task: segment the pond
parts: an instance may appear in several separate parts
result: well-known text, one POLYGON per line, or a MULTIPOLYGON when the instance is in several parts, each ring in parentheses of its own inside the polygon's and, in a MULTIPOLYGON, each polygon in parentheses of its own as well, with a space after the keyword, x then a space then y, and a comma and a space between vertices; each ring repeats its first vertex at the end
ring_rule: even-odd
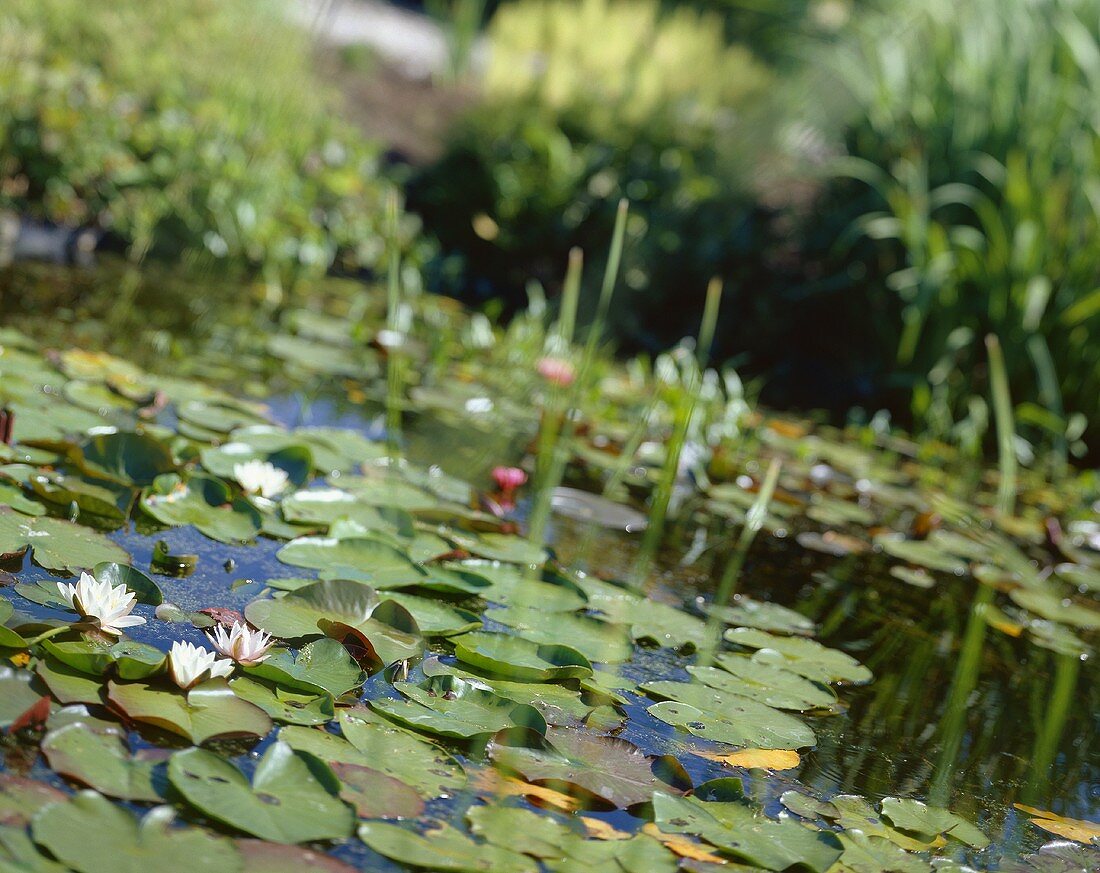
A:
POLYGON ((529 485, 510 491, 494 480, 494 467, 522 467, 535 476, 556 396, 535 365, 548 341, 541 317, 520 316, 503 332, 441 298, 410 297, 400 345, 391 342, 384 296, 335 279, 285 301, 252 282, 175 277, 108 263, 93 271, 30 267, 0 277, 0 405, 14 412, 11 446, 0 446, 0 654, 0 870, 282 870, 286 869, 597 870, 1099 870, 1100 756, 1097 751, 1100 558, 1095 474, 1024 470, 1009 515, 996 512, 999 477, 976 460, 869 428, 846 431, 752 408, 729 382, 698 395, 702 462, 669 466, 666 454, 687 364, 673 355, 650 371, 601 359, 588 389, 570 395, 564 484, 541 543, 523 536, 552 501, 529 485), (246 620, 276 638, 263 660, 240 657, 182 689, 183 655, 162 658, 175 641, 211 648, 210 632, 246 620), (87 603, 67 604, 57 588, 83 571, 133 592, 140 623, 112 636, 87 603), (670 469, 673 501, 658 549, 645 529, 647 507, 670 469), (172 807, 175 824, 149 809, 172 807), (723 576, 730 596, 714 603, 723 576))

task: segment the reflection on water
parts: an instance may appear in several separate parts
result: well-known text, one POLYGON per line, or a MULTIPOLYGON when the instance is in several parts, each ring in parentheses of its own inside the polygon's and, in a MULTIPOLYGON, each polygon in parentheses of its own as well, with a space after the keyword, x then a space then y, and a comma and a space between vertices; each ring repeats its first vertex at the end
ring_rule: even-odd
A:
MULTIPOLYGON (((993 589, 959 578, 923 590, 897 581, 879 556, 834 558, 803 550, 790 536, 780 539, 763 535, 756 541, 738 585, 741 594, 791 607, 820 624, 819 640, 855 655, 875 673, 871 685, 844 691, 847 710, 838 716, 811 719, 819 743, 795 772, 751 779, 750 792, 775 807, 779 794, 797 780, 826 794, 857 793, 872 799, 898 794, 925 798, 977 821, 1009 855, 1036 849, 1044 839, 1011 805, 1020 802, 1076 818, 1095 818, 1100 805, 1100 689, 1095 661, 1054 653, 988 625, 985 614, 993 589)), ((62 274, 43 269, 0 275, 0 302, 4 321, 48 342, 112 351, 154 369, 171 364, 216 378, 233 374, 236 332, 255 328, 254 311, 237 304, 263 295, 226 283, 201 296, 167 288, 173 278, 132 272, 62 274)), ((441 414, 422 412, 407 417, 403 431, 409 458, 485 486, 492 465, 517 461, 531 435, 502 427, 478 433, 441 414)), ((239 609, 256 595, 260 584, 246 581, 226 594, 225 558, 237 561, 231 579, 260 580, 290 573, 274 559, 274 544, 266 540, 254 547, 227 547, 180 529, 161 534, 175 550, 200 552, 200 573, 187 580, 161 580, 170 598, 186 609, 209 605, 203 592, 217 590, 219 605, 239 609)), ((278 394, 268 399, 273 416, 284 423, 348 426, 378 439, 383 433, 381 405, 319 386, 308 394, 278 394)), ((598 555, 601 575, 626 577, 637 553, 638 535, 591 529, 561 516, 550 527, 551 544, 567 563, 598 555)), ((659 561, 657 597, 678 604, 710 592, 727 556, 710 552, 684 568, 680 548, 659 561)), ((650 747, 676 742, 675 732, 635 705, 629 725, 634 739, 650 747)), ((147 563, 154 538, 127 531, 114 534, 141 566, 147 563)), ((699 779, 717 775, 716 765, 691 757, 692 775, 699 779)), ((5 748, 5 766, 18 770, 30 765, 5 748)), ((663 653, 662 673, 689 660, 663 653)), ((277 373, 265 385, 238 386, 257 391, 279 385, 277 373)), ((629 668, 644 670, 649 655, 642 653, 629 668)), ((146 639, 166 646, 167 638, 156 640, 152 624, 146 639)), ((364 850, 348 848, 352 861, 364 850)), ((163 630, 179 636, 181 625, 163 630)))

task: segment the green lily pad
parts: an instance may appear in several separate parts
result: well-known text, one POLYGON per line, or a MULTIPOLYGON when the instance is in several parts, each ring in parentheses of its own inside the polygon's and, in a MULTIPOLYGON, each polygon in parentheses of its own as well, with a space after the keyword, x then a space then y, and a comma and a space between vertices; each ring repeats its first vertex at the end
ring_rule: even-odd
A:
POLYGON ((229 442, 220 446, 203 449, 200 453, 200 463, 213 476, 229 481, 236 477, 235 466, 254 460, 265 461, 286 472, 290 483, 296 487, 300 487, 308 480, 313 468, 312 454, 306 445, 288 445, 270 452, 255 448, 243 442, 229 442))
POLYGON ((252 839, 237 839, 236 843, 241 855, 244 866, 243 873, 301 873, 306 870, 312 873, 358 873, 356 869, 336 859, 307 848, 252 839))
POLYGON ((198 746, 213 738, 264 737, 270 730, 273 722, 264 711, 235 695, 223 679, 207 680, 187 692, 163 690, 145 684, 109 682, 107 696, 110 704, 129 718, 181 735, 198 746))
POLYGON ((482 628, 482 619, 477 613, 449 606, 441 601, 400 592, 387 592, 386 597, 406 609, 412 617, 420 631, 426 636, 437 637, 450 637, 482 628))
POLYGON ((108 796, 129 800, 158 802, 164 798, 164 781, 154 761, 131 755, 121 734, 117 731, 98 731, 81 722, 74 722, 49 732, 42 741, 42 751, 53 770, 108 796))
POLYGON ((142 572, 133 567, 123 564, 112 562, 105 562, 94 565, 93 574, 99 582, 107 582, 113 587, 123 585, 135 594, 137 602, 149 604, 155 606, 160 604, 164 601, 163 593, 157 584, 142 572))
POLYGON ((329 633, 342 639, 345 633, 351 632, 369 643, 383 665, 417 656, 424 646, 416 623, 406 609, 393 601, 380 601, 378 595, 368 584, 343 580, 323 580, 302 587, 281 597, 253 601, 245 608, 245 614, 250 622, 276 636, 293 639, 329 633))
POLYGON ((1009 594, 1012 600, 1022 607, 1046 619, 1074 627, 1091 630, 1100 628, 1100 610, 1095 609, 1062 597, 1056 593, 1048 590, 1028 588, 1015 588, 1009 594))
POLYGON ((547 553, 541 546, 515 535, 490 532, 476 535, 471 535, 457 531, 451 533, 450 538, 456 546, 482 558, 494 561, 532 566, 544 563, 548 557, 547 553))
POLYGON ((538 608, 514 606, 502 609, 494 609, 485 613, 485 618, 505 625, 514 629, 524 638, 533 642, 548 645, 563 645, 573 648, 591 661, 605 663, 619 663, 629 660, 633 653, 633 646, 625 627, 582 615, 560 612, 545 612, 538 608))
POLYGON ((148 873, 151 869, 163 873, 235 873, 242 868, 236 849, 229 840, 192 827, 171 827, 175 812, 169 807, 158 807, 149 812, 140 822, 130 813, 93 791, 82 791, 67 802, 49 805, 35 815, 32 826, 33 839, 69 868, 80 873, 148 873))
POLYGON ((42 658, 35 666, 35 671, 54 697, 62 704, 101 704, 104 687, 101 679, 91 677, 76 669, 51 658, 42 658))
POLYGON ((397 779, 378 770, 354 764, 337 764, 330 765, 341 783, 339 796, 353 807, 360 818, 394 818, 401 819, 414 818, 424 813, 425 803, 413 788, 397 779))
POLYGON ((7 773, 0 773, 0 825, 24 826, 37 811, 50 804, 67 801, 68 796, 65 792, 41 782, 7 773))
POLYGON ((721 653, 714 659, 719 668, 689 666, 688 670, 696 679, 721 691, 746 697, 779 709, 802 711, 832 708, 836 703, 836 695, 831 689, 787 670, 758 662, 747 656, 730 653, 721 653))
POLYGON ((348 569, 369 575, 366 580, 383 587, 415 584, 426 575, 424 570, 416 565, 403 553, 393 546, 376 539, 357 537, 344 538, 307 536, 293 540, 281 548, 275 556, 282 562, 290 565, 321 570, 333 570, 348 569))
POLYGON ((383 698, 369 701, 372 709, 403 726, 446 738, 467 741, 480 737, 484 738, 501 730, 522 726, 545 734, 546 722, 536 708, 523 704, 519 704, 453 676, 431 677, 419 686, 400 681, 393 686, 408 699, 402 700, 383 698))
POLYGON ((105 537, 88 528, 61 519, 46 517, 33 518, 16 513, 0 505, 0 554, 19 554, 30 547, 35 562, 50 571, 72 574, 103 562, 127 563, 130 557, 125 550, 105 537))
POLYGON ((343 736, 299 727, 288 727, 280 730, 279 739, 295 748, 313 754, 332 765, 349 764, 376 769, 411 787, 425 800, 451 796, 465 785, 466 779, 462 766, 446 751, 425 739, 397 726, 378 714, 361 707, 341 711, 339 718, 343 736))
POLYGON ((883 817, 879 815, 869 801, 860 796, 843 794, 835 796, 828 801, 819 801, 797 791, 787 791, 779 798, 784 807, 798 815, 810 820, 825 819, 834 822, 847 831, 853 832, 857 831, 867 836, 885 840, 906 851, 924 851, 932 845, 932 839, 918 839, 891 826, 883 817))
POLYGON ((480 590, 476 587, 470 591, 491 602, 507 606, 528 606, 537 604, 538 608, 548 612, 570 612, 585 608, 589 600, 582 590, 563 579, 552 581, 531 577, 525 568, 506 563, 486 561, 466 561, 446 565, 447 569, 467 579, 482 580, 480 590))
POLYGON ((632 743, 622 739, 570 728, 548 728, 544 737, 532 731, 514 731, 498 734, 488 746, 488 755, 497 767, 520 775, 525 780, 574 795, 590 805, 625 807, 649 801, 655 789, 672 790, 654 774, 654 761, 632 743))
POLYGON ((598 610, 613 622, 628 625, 635 640, 651 641, 661 646, 692 648, 705 636, 705 624, 700 619, 672 606, 642 597, 624 588, 619 587, 587 575, 578 581, 587 594, 590 608, 598 610))
POLYGON ((170 527, 192 525, 205 535, 220 542, 232 544, 253 541, 261 526, 262 520, 259 512, 244 499, 234 497, 225 482, 205 475, 192 475, 185 483, 171 476, 159 481, 153 489, 147 490, 141 501, 142 509, 159 522, 170 527))
POLYGON ((798 749, 814 745, 816 739, 812 730, 797 718, 747 698, 721 692, 701 684, 659 681, 644 684, 640 687, 647 693, 668 699, 650 706, 647 711, 655 717, 697 737, 742 747, 764 749, 798 749))
POLYGON ((699 787, 692 797, 677 797, 658 791, 653 797, 654 820, 663 833, 696 835, 729 855, 770 870, 784 870, 797 866, 820 873, 829 869, 843 853, 841 843, 834 834, 810 829, 793 819, 773 821, 745 800, 736 796, 740 793, 740 780, 717 780, 722 784, 710 783, 699 787), (708 800, 713 795, 722 799, 708 800))
POLYGON ((151 485, 158 476, 176 470, 176 463, 169 448, 161 441, 147 434, 130 432, 114 432, 95 436, 82 445, 82 468, 97 476, 126 485, 142 487, 151 485))
POLYGON ((947 552, 936 541, 926 540, 908 540, 889 537, 883 537, 875 540, 887 554, 898 559, 927 569, 955 575, 963 575, 967 570, 967 563, 947 552))
POLYGON ((362 685, 366 676, 344 646, 334 639, 324 638, 306 645, 295 656, 289 649, 272 649, 266 661, 246 668, 248 675, 273 682, 284 687, 304 691, 311 694, 327 694, 335 698, 362 685))
POLYGON ((40 516, 46 514, 46 508, 40 503, 25 496, 21 488, 0 480, 0 505, 6 506, 21 514, 31 516, 40 516))
POLYGON ((230 681, 230 687, 236 695, 260 708, 274 720, 282 723, 313 726, 327 723, 335 717, 333 699, 329 694, 312 694, 290 691, 248 676, 240 676, 230 681))
POLYGON ((67 873, 67 868, 43 856, 38 850, 25 828, 0 825, 0 869, 6 873, 67 873))
POLYGON ((733 626, 748 627, 781 634, 798 634, 811 635, 814 630, 814 622, 802 615, 778 604, 741 597, 737 603, 725 606, 711 606, 708 613, 733 626))
POLYGON ((14 613, 14 608, 10 601, 0 597, 0 648, 17 648, 22 649, 25 644, 24 638, 17 632, 3 625, 9 620, 14 613))
POLYGON ((866 834, 858 830, 836 834, 844 849, 839 862, 845 870, 850 870, 854 873, 881 873, 886 870, 892 873, 930 873, 931 868, 926 860, 907 852, 888 840, 866 834))
POLYGON ((445 823, 423 835, 398 825, 378 822, 364 822, 359 825, 358 835, 371 849, 392 860, 412 866, 450 873, 537 873, 538 867, 532 859, 506 848, 489 844, 478 843, 445 823))
POLYGON ((26 671, 16 670, 8 666, 0 666, 0 730, 8 728, 41 700, 42 695, 31 687, 32 674, 26 671))
POLYGON ((101 528, 116 528, 125 521, 134 494, 133 489, 121 485, 110 489, 104 485, 90 483, 73 476, 66 476, 56 473, 39 473, 29 477, 26 484, 43 502, 50 504, 56 514, 69 516, 70 520, 82 520, 101 528), (70 512, 74 504, 79 514, 74 518, 70 512))
POLYGON ((780 667, 800 675, 810 680, 824 683, 843 682, 862 684, 872 680, 872 672, 846 653, 825 646, 813 640, 796 637, 780 637, 752 628, 734 628, 726 631, 724 637, 729 643, 757 650, 752 660, 780 667))
POLYGON ((977 850, 985 849, 991 841, 974 825, 962 817, 943 808, 931 807, 918 800, 889 797, 882 800, 882 812, 895 827, 931 837, 943 834, 956 839, 977 850))
POLYGON ((553 681, 569 678, 583 678, 592 675, 592 663, 575 649, 558 645, 543 645, 514 636, 484 632, 474 632, 452 638, 459 660, 500 677, 517 681, 553 681))
POLYGON ((257 766, 251 782, 235 767, 219 755, 200 749, 190 749, 174 754, 168 763, 168 776, 172 785, 188 803, 209 817, 246 833, 276 842, 295 843, 346 837, 351 834, 354 822, 352 810, 338 798, 340 783, 327 764, 313 756, 276 741, 266 752, 257 766))

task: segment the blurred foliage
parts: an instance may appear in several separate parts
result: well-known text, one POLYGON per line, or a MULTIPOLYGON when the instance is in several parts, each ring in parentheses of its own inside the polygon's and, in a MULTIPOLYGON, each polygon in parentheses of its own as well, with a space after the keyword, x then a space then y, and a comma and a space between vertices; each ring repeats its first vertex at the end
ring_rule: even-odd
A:
POLYGON ((695 330, 708 279, 717 272, 750 280, 760 268, 756 196, 749 191, 748 171, 756 171, 767 135, 772 74, 745 49, 726 45, 719 19, 686 9, 664 16, 658 0, 533 0, 500 8, 488 32, 494 49, 485 76, 486 99, 456 127, 446 155, 412 181, 408 196, 448 255, 435 279, 436 287, 481 299, 504 295, 515 306, 523 305, 525 284, 531 277, 554 289, 559 285, 570 247, 584 246, 589 286, 597 280, 611 235, 616 201, 625 196, 631 203, 622 285, 610 318, 610 330, 630 346, 658 349, 695 330))
POLYGON ((380 218, 389 187, 378 179, 377 151, 349 127, 334 120, 330 102, 311 68, 308 35, 282 19, 282 10, 266 0, 178 0, 89 3, 84 0, 9 0, 0 6, 0 207, 71 225, 96 225, 123 240, 135 256, 201 251, 218 258, 262 266, 269 277, 285 280, 301 272, 321 272, 336 263, 346 267, 371 266, 381 257, 380 218))
MULTIPOLYGON (((924 0, 865 17, 824 61, 838 79, 826 79, 819 106, 848 120, 843 132, 849 156, 838 163, 838 175, 859 181, 837 183, 862 210, 852 229, 877 243, 870 280, 881 278, 897 298, 897 317, 881 322, 877 331, 884 359, 894 357, 895 381, 911 394, 913 418, 936 436, 970 440, 985 427, 988 376, 982 338, 989 331, 1001 337, 1019 423, 1025 432, 1052 442, 1064 453, 1090 426, 1094 442, 1100 422, 1100 129, 1100 4, 1094 0, 978 0, 969 4, 924 0), (826 96, 833 81, 840 81, 854 105, 842 108, 826 96)), ((863 298, 883 294, 874 280, 859 291, 863 298)))

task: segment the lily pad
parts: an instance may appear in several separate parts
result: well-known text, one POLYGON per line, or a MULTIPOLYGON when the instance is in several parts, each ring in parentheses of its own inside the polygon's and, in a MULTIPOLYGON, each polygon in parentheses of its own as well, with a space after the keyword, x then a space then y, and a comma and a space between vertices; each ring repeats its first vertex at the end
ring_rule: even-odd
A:
POLYGON ((745 656, 722 653, 715 661, 722 667, 688 666, 688 670, 695 679, 721 692, 748 698, 774 708, 799 712, 830 708, 836 705, 836 695, 829 689, 786 670, 757 662, 745 656))
POLYGON ((538 867, 532 859, 506 848, 489 844, 478 843, 449 825, 443 825, 422 835, 399 825, 376 822, 364 822, 359 825, 358 835, 371 849, 392 860, 413 866, 451 873, 537 873, 538 867))
POLYGON ((814 623, 799 613, 778 604, 741 597, 737 603, 725 606, 712 605, 708 613, 733 626, 748 627, 776 633, 811 635, 814 630, 814 623))
POLYGON ((197 745, 215 738, 264 737, 272 727, 271 719, 263 710, 236 696, 224 680, 216 679, 206 681, 186 692, 163 690, 141 683, 109 683, 107 696, 111 705, 132 720, 145 723, 181 735, 197 745))
POLYGON ((211 818, 252 835, 277 842, 296 843, 345 837, 351 834, 354 821, 352 810, 338 798, 339 781, 328 766, 316 757, 276 741, 266 752, 257 766, 251 782, 235 767, 219 755, 200 749, 191 749, 174 754, 168 764, 168 776, 171 783, 187 802, 211 818))
POLYGON ((43 696, 31 687, 32 674, 26 671, 16 670, 8 666, 0 666, 0 729, 7 729, 15 723, 29 710, 39 703, 43 696))
POLYGON ((958 815, 942 808, 931 807, 918 800, 889 797, 882 801, 882 812, 895 827, 930 837, 942 834, 952 837, 979 851, 990 844, 989 840, 975 825, 958 815))
POLYGON ((770 819, 744 799, 736 797, 741 793, 739 780, 720 780, 699 787, 694 797, 679 797, 660 792, 653 795, 654 821, 663 833, 697 835, 728 855, 767 869, 778 871, 797 866, 820 873, 829 869, 842 854, 842 845, 835 834, 811 829, 792 819, 778 820, 770 819))
POLYGON ((508 635, 484 632, 474 632, 453 638, 456 655, 459 659, 477 668, 507 679, 532 682, 588 677, 592 674, 592 663, 575 649, 559 645, 541 645, 532 641, 508 635))
POLYGON ((633 646, 625 627, 582 615, 560 612, 545 612, 538 608, 513 606, 503 609, 494 609, 485 613, 485 618, 511 627, 526 639, 536 643, 571 647, 593 662, 620 663, 629 660, 633 653, 633 646))
POLYGON ((488 755, 497 767, 519 775, 527 781, 580 797, 585 802, 604 806, 625 807, 648 801, 656 789, 671 790, 655 775, 654 761, 633 744, 625 740, 576 729, 548 727, 545 737, 531 731, 513 731, 500 734, 488 746, 488 755))
POLYGON ((427 679, 420 686, 405 682, 395 683, 395 687, 407 700, 373 699, 370 704, 374 710, 406 727, 451 739, 466 741, 487 737, 501 730, 522 726, 545 734, 547 724, 538 710, 526 704, 519 704, 453 676, 440 676, 427 679))
POLYGON ((651 714, 698 737, 750 748, 793 750, 814 745, 815 739, 813 731, 797 717, 781 712, 767 705, 736 694, 731 694, 700 683, 682 683, 662 680, 642 684, 641 690, 664 701, 648 708, 651 714))
POLYGON ((20 553, 29 548, 36 563, 48 570, 61 573, 72 574, 103 562, 127 563, 129 559, 127 552, 112 541, 90 529, 61 519, 46 517, 33 518, 16 513, 0 505, 0 555, 20 553))
POLYGON ((313 642, 304 647, 295 655, 288 649, 272 650, 265 661, 247 668, 246 672, 252 676, 270 681, 288 688, 300 690, 312 694, 328 694, 335 698, 362 685, 366 676, 344 646, 336 640, 325 638, 313 642))
POLYGON ((327 723, 334 718, 333 698, 328 694, 313 694, 290 691, 248 676, 240 676, 230 681, 230 687, 236 695, 260 708, 274 720, 282 723, 313 726, 327 723))
POLYGON ((288 727, 280 730, 279 739, 297 749, 311 753, 332 765, 349 764, 375 769, 411 787, 425 800, 450 796, 463 787, 467 779, 462 766, 447 752, 433 743, 395 725, 380 715, 360 707, 340 712, 340 720, 343 736, 299 727, 288 727))
POLYGON ((158 807, 149 812, 140 822, 130 813, 93 791, 83 791, 67 802, 49 805, 35 815, 32 826, 33 838, 66 866, 80 873, 148 873, 151 869, 163 873, 234 873, 242 868, 239 856, 231 841, 197 828, 171 826, 175 815, 171 807, 158 807))
POLYGON ((53 770, 108 796, 129 800, 158 802, 164 798, 164 779, 155 761, 131 755, 119 731, 98 731, 81 722, 74 722, 52 731, 42 741, 42 750, 53 770))
POLYGON ((415 584, 426 575, 425 571, 412 562, 407 556, 393 546, 376 539, 361 537, 340 538, 307 536, 293 540, 279 550, 276 556, 282 562, 290 565, 321 570, 334 570, 347 569, 370 575, 365 579, 383 587, 415 584))
POLYGON ((424 645, 416 623, 406 609, 393 601, 381 601, 374 589, 363 583, 341 580, 323 580, 299 588, 281 597, 253 601, 245 608, 245 614, 250 622, 276 636, 284 638, 299 638, 331 633, 335 636, 334 627, 350 631, 368 641, 382 663, 388 665, 396 661, 417 656, 424 645))
POLYGON ((412 617, 420 631, 426 636, 441 637, 449 637, 479 629, 482 625, 481 617, 474 612, 450 606, 438 600, 409 594, 402 592, 387 592, 386 597, 406 609, 412 617))
POLYGON ((754 661, 780 667, 803 676, 812 681, 827 683, 842 682, 862 684, 872 680, 872 672, 846 653, 829 648, 814 640, 795 637, 781 637, 751 628, 733 628, 725 632, 724 638, 735 645, 757 650, 753 657, 754 661))
POLYGON ((84 443, 81 448, 83 469, 100 477, 126 485, 141 487, 151 485, 158 476, 176 470, 176 464, 171 452, 163 442, 147 434, 130 432, 113 432, 95 436, 84 443))
POLYGON ((1018 605, 1046 619, 1074 627, 1092 630, 1100 628, 1100 610, 1095 609, 1062 597, 1052 591, 1032 588, 1016 588, 1008 594, 1018 605))
POLYGON ((192 525, 205 535, 220 542, 233 544, 252 541, 260 529, 262 520, 259 512, 242 498, 234 497, 225 482, 209 476, 193 475, 185 482, 170 476, 171 482, 159 480, 155 488, 146 492, 141 503, 143 509, 160 523, 171 527, 176 526, 192 525))
POLYGON ((97 581, 109 583, 113 587, 122 585, 135 594, 137 602, 149 604, 155 606, 163 602, 164 598, 160 587, 143 573, 135 568, 127 565, 113 562, 103 562, 94 566, 93 573, 97 581))

